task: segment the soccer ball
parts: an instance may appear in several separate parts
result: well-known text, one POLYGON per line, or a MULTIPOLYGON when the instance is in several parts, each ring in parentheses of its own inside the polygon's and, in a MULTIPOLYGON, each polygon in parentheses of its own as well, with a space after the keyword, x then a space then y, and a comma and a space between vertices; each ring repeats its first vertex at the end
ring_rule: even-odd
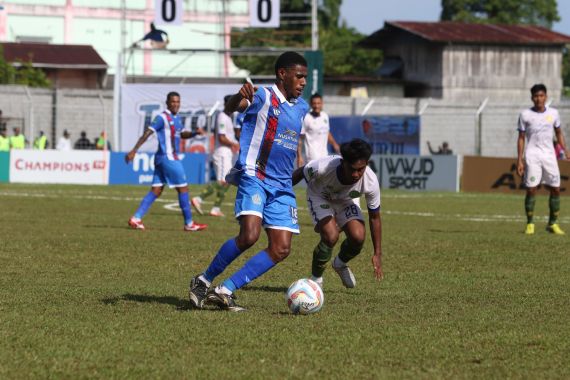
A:
POLYGON ((321 309, 324 303, 324 295, 322 289, 315 281, 308 279, 299 279, 290 285, 286 294, 288 306, 291 312, 295 314, 309 314, 317 312, 321 309))

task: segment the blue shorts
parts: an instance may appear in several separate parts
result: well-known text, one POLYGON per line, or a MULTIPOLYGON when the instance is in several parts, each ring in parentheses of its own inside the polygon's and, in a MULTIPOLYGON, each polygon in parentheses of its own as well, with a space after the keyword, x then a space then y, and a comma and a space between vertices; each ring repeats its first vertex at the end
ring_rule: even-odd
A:
POLYGON ((180 161, 169 160, 165 159, 160 162, 159 164, 155 164, 155 168, 152 183, 152 187, 158 187, 163 186, 166 184, 171 188, 187 186, 187 181, 183 166, 180 161))
POLYGON ((264 228, 286 230, 298 234, 299 230, 296 201, 295 195, 292 189, 280 189, 273 187, 269 187, 262 182, 251 176, 243 174, 240 179, 235 202, 235 216, 238 218, 244 215, 255 215, 262 218, 262 224, 264 228))

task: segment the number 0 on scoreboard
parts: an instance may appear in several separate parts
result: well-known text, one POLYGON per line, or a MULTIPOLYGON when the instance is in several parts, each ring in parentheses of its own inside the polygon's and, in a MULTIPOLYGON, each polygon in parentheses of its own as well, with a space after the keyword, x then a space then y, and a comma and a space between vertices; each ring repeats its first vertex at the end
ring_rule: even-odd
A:
POLYGON ((260 28, 278 28, 280 24, 280 0, 249 0, 250 12, 250 26, 260 28))

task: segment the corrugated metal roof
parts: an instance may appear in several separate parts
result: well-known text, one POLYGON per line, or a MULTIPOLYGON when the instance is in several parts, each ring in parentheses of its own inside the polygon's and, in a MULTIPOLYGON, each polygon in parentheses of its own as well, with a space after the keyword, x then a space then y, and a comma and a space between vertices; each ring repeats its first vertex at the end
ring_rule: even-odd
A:
POLYGON ((100 69, 105 69, 109 66, 101 57, 93 47, 89 45, 62 45, 31 43, 0 43, 3 51, 4 59, 9 62, 26 61, 31 61, 33 66, 42 67, 48 67, 100 69))
POLYGON ((364 46, 372 46, 378 44, 384 44, 388 41, 382 41, 398 30, 402 30, 432 42, 447 43, 492 44, 527 45, 559 45, 570 44, 570 36, 555 32, 543 27, 527 25, 482 24, 455 22, 420 22, 398 21, 389 21, 385 23, 384 28, 372 34, 360 43, 364 46))

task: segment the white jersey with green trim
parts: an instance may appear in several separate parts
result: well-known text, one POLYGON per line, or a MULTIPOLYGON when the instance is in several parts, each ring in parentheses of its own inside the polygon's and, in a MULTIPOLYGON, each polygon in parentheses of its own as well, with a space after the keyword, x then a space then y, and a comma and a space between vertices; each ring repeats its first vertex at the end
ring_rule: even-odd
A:
POLYGON ((553 141, 555 132, 555 128, 560 128, 560 119, 558 111, 553 108, 547 107, 544 112, 540 113, 535 111, 531 108, 522 111, 519 117, 518 126, 518 131, 525 132, 526 142, 525 153, 525 157, 549 158, 556 159, 553 141))
POLYGON ((332 202, 342 202, 351 199, 357 199, 364 195, 369 210, 380 210, 381 203, 380 198, 380 191, 378 179, 370 167, 366 167, 365 171, 360 180, 353 184, 349 185, 345 185, 340 182, 339 177, 341 169, 342 158, 337 155, 332 155, 311 161, 304 166, 303 173, 304 177, 308 185, 307 193, 308 197, 315 195, 332 202))
POLYGON ((230 147, 221 144, 218 139, 219 135, 224 135, 232 142, 237 143, 235 136, 234 128, 232 118, 224 112, 220 112, 217 116, 215 126, 215 134, 216 132, 215 141, 215 153, 221 154, 225 153, 226 154, 233 155, 230 147))

